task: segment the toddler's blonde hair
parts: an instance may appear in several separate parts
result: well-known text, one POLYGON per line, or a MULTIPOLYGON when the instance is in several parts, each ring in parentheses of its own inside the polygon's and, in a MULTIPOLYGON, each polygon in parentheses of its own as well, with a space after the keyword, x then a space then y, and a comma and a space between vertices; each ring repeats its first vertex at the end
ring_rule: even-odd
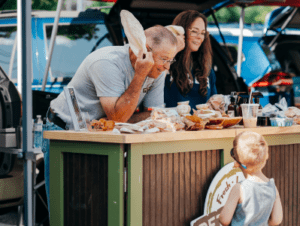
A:
POLYGON ((237 135, 234 140, 233 143, 234 150, 233 151, 235 159, 246 166, 248 168, 243 170, 248 173, 252 173, 262 169, 265 165, 268 158, 268 145, 263 136, 255 132, 246 131, 237 135))

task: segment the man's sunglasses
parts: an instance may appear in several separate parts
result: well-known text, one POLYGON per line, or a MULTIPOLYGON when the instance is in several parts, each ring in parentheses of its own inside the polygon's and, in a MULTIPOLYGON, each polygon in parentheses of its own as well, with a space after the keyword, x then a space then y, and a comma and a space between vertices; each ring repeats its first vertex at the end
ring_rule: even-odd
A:
POLYGON ((236 159, 235 159, 233 151, 233 147, 230 152, 232 158, 238 163, 245 169, 247 169, 246 165, 245 165, 241 163, 236 159))

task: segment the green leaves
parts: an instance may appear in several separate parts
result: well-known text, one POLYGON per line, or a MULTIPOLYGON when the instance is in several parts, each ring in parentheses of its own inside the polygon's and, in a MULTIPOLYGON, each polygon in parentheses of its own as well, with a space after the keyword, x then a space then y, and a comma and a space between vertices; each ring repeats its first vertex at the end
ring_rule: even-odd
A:
MULTIPOLYGON (((265 20, 265 16, 270 12, 276 8, 277 7, 263 6, 254 6, 250 7, 245 8, 245 23, 248 24, 255 23, 259 23, 263 24, 265 20)), ((238 23, 240 18, 241 8, 239 7, 230 7, 226 8, 223 8, 217 12, 215 14, 217 19, 219 23, 238 23)), ((214 21, 212 17, 213 16, 208 16, 208 21, 213 23, 214 21)))
MULTIPOLYGON (((57 7, 58 0, 32 0, 32 10, 43 10, 54 11, 58 8, 57 7)), ((7 1, 0 10, 16 10, 17 8, 17 0, 7 0, 7 1)), ((89 7, 111 6, 115 3, 109 2, 95 2, 89 7)), ((109 8, 107 9, 102 9, 101 12, 106 13, 108 14, 110 10, 109 8)))

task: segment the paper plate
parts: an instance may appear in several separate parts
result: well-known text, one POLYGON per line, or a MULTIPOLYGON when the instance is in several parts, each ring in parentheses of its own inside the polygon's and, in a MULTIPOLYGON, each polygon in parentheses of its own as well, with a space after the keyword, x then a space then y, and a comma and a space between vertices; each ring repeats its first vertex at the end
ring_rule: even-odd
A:
POLYGON ((121 18, 121 22, 124 29, 125 34, 127 38, 131 49, 136 56, 137 56, 139 51, 142 50, 144 54, 145 53, 147 52, 146 45, 146 38, 143 27, 142 26, 139 21, 135 18, 133 14, 126 10, 121 10, 120 16, 121 18))

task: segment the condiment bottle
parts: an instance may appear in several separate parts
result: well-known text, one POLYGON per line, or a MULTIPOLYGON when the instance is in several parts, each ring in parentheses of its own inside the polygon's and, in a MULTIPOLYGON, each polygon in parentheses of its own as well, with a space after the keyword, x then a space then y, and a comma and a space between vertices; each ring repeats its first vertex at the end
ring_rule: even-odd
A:
POLYGON ((41 118, 41 115, 37 115, 37 119, 35 124, 34 122, 34 145, 33 143, 34 148, 40 148, 42 145, 43 136, 42 133, 43 126, 43 122, 41 118))
POLYGON ((238 116, 237 109, 238 107, 235 102, 235 99, 232 95, 230 98, 230 102, 231 102, 228 106, 227 116, 228 114, 230 117, 234 117, 238 116))

